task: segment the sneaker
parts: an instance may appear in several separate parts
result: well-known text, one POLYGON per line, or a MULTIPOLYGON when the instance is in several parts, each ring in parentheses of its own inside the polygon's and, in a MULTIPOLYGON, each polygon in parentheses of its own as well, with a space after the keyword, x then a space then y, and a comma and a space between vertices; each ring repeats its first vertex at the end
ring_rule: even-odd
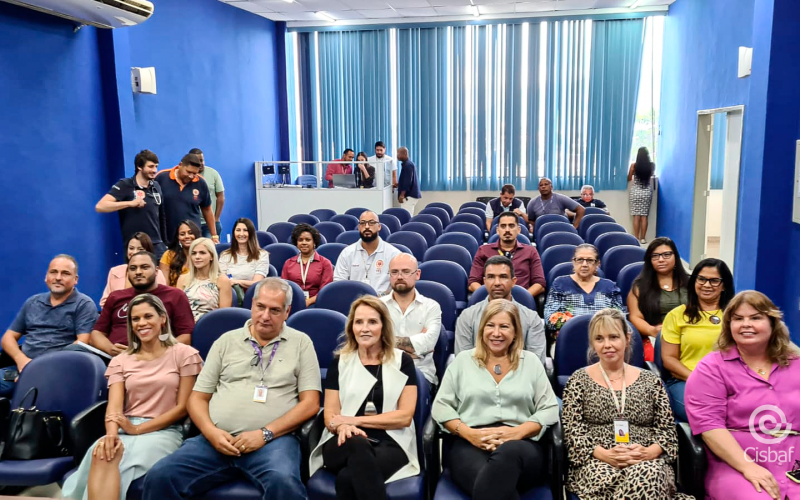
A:
POLYGON ((645 244, 647 243, 645 239, 641 239, 639 240, 640 244, 645 244))

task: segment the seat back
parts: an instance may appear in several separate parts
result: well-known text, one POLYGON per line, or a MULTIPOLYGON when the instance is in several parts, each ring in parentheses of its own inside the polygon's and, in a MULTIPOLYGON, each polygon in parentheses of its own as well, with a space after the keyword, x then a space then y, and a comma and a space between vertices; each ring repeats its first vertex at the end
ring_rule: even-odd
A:
POLYGON ((360 240, 360 232, 357 230, 349 230, 339 234, 336 238, 335 242, 347 245, 350 245, 360 240))
POLYGON ((459 211, 459 214, 469 214, 474 215, 480 218, 485 221, 486 217, 485 204, 483 208, 465 208, 459 211))
POLYGON ((485 211, 486 205, 486 203, 482 203, 475 201, 469 201, 471 202, 466 202, 462 204, 459 208, 459 209, 458 213, 462 213, 462 211, 466 208, 479 208, 477 209, 483 208, 485 211))
POLYGON ((608 279, 616 282, 621 269, 627 265, 637 262, 643 262, 644 257, 646 250, 640 247, 627 246, 613 247, 606 253, 605 258, 601 261, 601 265, 608 279))
POLYGON ((596 240, 602 235, 613 232, 624 233, 626 232, 625 228, 619 224, 608 222, 600 222, 592 225, 586 232, 585 241, 588 243, 595 244, 596 240))
POLYGON ((318 360, 321 369, 327 369, 334 358, 333 353, 342 340, 346 325, 347 317, 338 311, 316 308, 301 311, 287 319, 286 325, 302 332, 311 338, 318 360))
POLYGON ((337 261, 340 254, 347 246, 347 245, 340 243, 327 243, 320 246, 316 250, 319 254, 331 261, 332 265, 335 266, 337 261))
POLYGON ((382 225, 380 230, 379 233, 380 238, 384 240, 388 239, 392 231, 387 227, 382 225))
POLYGON ((447 365, 448 358, 453 354, 451 347, 450 338, 451 333, 454 341, 454 333, 449 332, 446 329, 443 324, 442 324, 433 353, 433 359, 439 384, 441 384, 447 365))
MULTIPOLYGON (((529 238, 523 234, 518 234, 516 239, 519 243, 524 244, 531 245, 531 242, 529 238)), ((498 241, 499 239, 499 234, 495 233, 489 238, 488 243, 493 243, 498 241)))
MULTIPOLYGON (((292 296, 291 307, 289 316, 291 316, 297 312, 304 310, 306 308, 305 297, 302 288, 297 283, 287 280, 283 280, 291 286, 292 290, 292 296)), ((244 296, 242 304, 242 308, 245 309, 250 310, 251 308, 255 290, 255 283, 253 286, 249 287, 244 296)))
POLYGON ((399 231, 402 225, 400 221, 396 216, 389 214, 381 214, 378 216, 380 222, 382 226, 387 227, 391 233, 399 231))
POLYGON ((621 269, 617 275, 616 283, 620 291, 623 303, 626 303, 629 294, 632 288, 633 283, 640 274, 645 262, 635 262, 626 265, 621 269))
POLYGON ((316 188, 317 186, 317 180, 316 176, 312 175, 301 175, 296 178, 294 185, 300 185, 305 187, 309 187, 316 188))
POLYGON ((330 218, 330 221, 338 223, 343 226, 346 231, 352 230, 356 230, 358 226, 358 218, 348 214, 336 214, 330 218))
MULTIPOLYGON (((523 234, 530 239, 530 234, 527 223, 525 223, 524 219, 520 216, 518 219, 518 226, 519 224, 521 234, 523 234)), ((497 228, 499 221, 499 215, 494 218, 490 228, 490 235, 496 234, 497 228)))
MULTIPOLYGON (((546 276, 547 280, 548 287, 559 277, 563 276, 567 276, 573 273, 573 264, 570 260, 570 262, 563 263, 555 265, 546 276)), ((605 274, 602 269, 598 268, 595 274, 601 278, 606 278, 605 274)))
POLYGON ((452 291, 444 285, 440 283, 423 279, 416 282, 416 290, 422 295, 435 301, 440 305, 442 312, 442 324, 445 329, 451 331, 455 331, 456 317, 456 303, 454 295, 452 291))
POLYGON ((472 213, 459 213, 451 219, 450 224, 457 222, 467 222, 473 224, 479 228, 482 233, 485 229, 485 218, 480 217, 472 213))
POLYGON ((672 377, 671 373, 665 368, 663 364, 662 351, 662 343, 661 332, 655 337, 654 342, 654 363, 658 369, 661 376, 662 380, 666 381, 671 379, 672 377))
POLYGON ((319 221, 329 221, 333 216, 337 214, 335 210, 329 209, 315 209, 310 212, 311 215, 313 215, 319 219, 319 221))
POLYGON ((391 234, 386 241, 391 244, 399 243, 407 247, 419 262, 423 262, 425 253, 428 248, 427 240, 420 234, 416 232, 401 230, 401 231, 391 234))
POLYGON ((370 295, 377 296, 375 290, 368 284, 358 281, 334 281, 321 289, 317 296, 316 308, 337 311, 346 316, 349 314, 351 304, 359 297, 365 295, 370 295))
POLYGON ((395 242, 390 244, 397 249, 402 253, 406 253, 412 255, 414 255, 412 251, 406 246, 402 244, 395 242))
POLYGON ((470 255, 471 259, 474 259, 479 247, 473 236, 466 233, 453 232, 451 233, 445 233, 438 237, 436 241, 436 246, 444 244, 451 244, 459 246, 467 250, 470 255))
POLYGON ((535 231, 535 240, 537 244, 546 236, 555 232, 565 232, 575 234, 579 233, 578 232, 571 223, 556 221, 543 224, 544 225, 538 227, 535 231))
POLYGON ((270 264, 275 266, 278 275, 282 274, 282 269, 285 262, 288 259, 299 254, 299 250, 293 245, 286 243, 274 243, 263 248, 270 254, 269 256, 270 264))
POLYGON ((310 214, 297 214, 290 217, 287 221, 297 224, 304 223, 313 226, 321 221, 315 216, 310 214))
POLYGON ((270 263, 267 277, 279 277, 279 272, 278 274, 277 270, 274 265, 271 264, 270 263))
POLYGON ((444 227, 441 221, 437 216, 430 214, 420 214, 413 217, 410 222, 418 222, 425 223, 429 225, 433 228, 435 232, 437 237, 443 233, 443 229, 444 227))
POLYGON ((358 220, 363 212, 368 211, 369 211, 369 209, 360 207, 355 207, 345 211, 345 214, 354 216, 358 220))
POLYGON ((608 215, 608 214, 604 209, 597 207, 584 207, 585 212, 585 216, 588 215, 608 215))
MULTIPOLYGON (((512 290, 512 296, 515 301, 536 312, 536 305, 535 300, 525 288, 515 284, 512 290)), ((486 299, 488 295, 487 288, 483 285, 473 292, 470 298, 468 306, 472 306, 486 299)))
POLYGON ((229 243, 219 243, 215 245, 216 250, 218 257, 224 251, 230 248, 231 244, 229 243))
POLYGON ((429 247, 434 245, 437 237, 435 229, 427 223, 410 221, 401 227, 401 231, 408 231, 415 232, 421 235, 425 238, 427 246, 429 247))
POLYGON ((263 248, 270 244, 275 243, 279 243, 275 235, 265 231, 257 231, 256 234, 259 246, 259 247, 263 248))
POLYGON ((227 332, 243 327, 247 320, 251 318, 250 305, 252 301, 252 291, 256 286, 251 286, 248 290, 250 297, 246 308, 242 308, 234 307, 217 309, 209 312, 201 317, 197 322, 193 331, 191 339, 191 345, 198 350, 201 357, 205 360, 210 349, 214 342, 222 335, 227 332))
POLYGON ((484 231, 474 224, 469 222, 451 222, 445 230, 445 233, 456 232, 471 234, 478 246, 483 245, 483 233, 484 231))
POLYGON ((591 226, 597 223, 606 222, 616 222, 611 216, 604 214, 593 214, 591 215, 586 215, 582 218, 580 222, 578 231, 581 236, 586 240, 586 233, 591 226))
POLYGON ((636 237, 628 233, 616 232, 610 232, 602 234, 596 238, 594 244, 597 248, 600 255, 601 262, 608 249, 618 246, 635 246, 639 248, 640 244, 636 237))
POLYGON ((424 261, 442 260, 454 262, 460 265, 465 271, 469 275, 470 270, 472 265, 473 259, 469 252, 460 246, 452 244, 437 244, 427 249, 424 256, 424 261))
POLYGON ((576 246, 580 244, 584 243, 583 239, 577 234, 570 232, 564 232, 561 231, 557 232, 549 233, 539 241, 537 241, 537 250, 542 253, 552 246, 563 244, 574 245, 576 246))
POLYGON ((411 215, 406 209, 397 207, 386 208, 382 213, 387 214, 397 217, 401 224, 401 225, 406 223, 410 221, 411 215))
POLYGON ((455 215, 454 211, 451 205, 443 202, 432 202, 427 204, 426 208, 440 208, 446 211, 450 220, 455 215))
POLYGON ((427 206, 419 212, 419 215, 432 215, 438 218, 441 222, 442 228, 446 227, 450 223, 451 216, 444 208, 427 206))
POLYGON ((570 262, 574 254, 576 246, 574 245, 556 245, 549 248, 541 254, 541 259, 544 275, 548 276, 553 267, 558 264, 570 262))
POLYGON ((452 291, 456 301, 456 308, 460 309, 466 306, 467 296, 467 281, 468 275, 460 265, 449 261, 436 260, 434 261, 420 263, 421 277, 426 280, 440 283, 447 287, 452 291))
POLYGON ((267 232, 271 233, 277 239, 278 243, 288 243, 291 239, 291 234, 296 224, 292 222, 277 222, 272 224, 268 227, 267 232))
POLYGON ((554 222, 562 222, 569 223, 569 219, 565 215, 559 214, 545 214, 540 216, 535 219, 534 227, 534 231, 535 235, 538 231, 538 228, 542 226, 547 223, 554 222))
POLYGON ((327 242, 335 242, 337 237, 341 234, 345 232, 345 228, 342 225, 335 222, 325 221, 318 223, 314 225, 315 229, 325 238, 327 242))
POLYGON ((431 392, 431 385, 418 368, 415 369, 417 378, 417 399, 415 413, 413 418, 416 432, 418 458, 421 469, 424 470, 425 458, 424 449, 424 433, 425 425, 430 417, 433 400, 431 392))

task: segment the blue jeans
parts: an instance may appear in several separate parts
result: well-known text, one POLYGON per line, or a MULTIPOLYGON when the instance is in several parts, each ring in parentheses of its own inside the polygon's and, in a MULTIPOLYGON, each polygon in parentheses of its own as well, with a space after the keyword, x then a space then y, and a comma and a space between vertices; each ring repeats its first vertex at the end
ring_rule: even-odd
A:
POLYGON ((672 377, 670 380, 666 381, 667 391, 669 395, 672 408, 676 418, 680 421, 685 422, 689 422, 686 413, 684 401, 684 397, 686 382, 672 377))
MULTIPOLYGON (((207 225, 202 223, 201 228, 202 236, 207 238, 211 238, 211 233, 207 225)), ((221 236, 221 232, 222 230, 221 223, 218 221, 215 222, 216 234, 220 237, 220 241, 222 241, 221 236)))
POLYGON ((16 366, 10 366, 5 368, 0 369, 0 397, 7 397, 10 399, 13 394, 16 383, 13 379, 11 380, 5 380, 6 376, 6 373, 9 373, 9 378, 11 373, 15 374, 15 379, 18 374, 16 366))
POLYGON ((255 452, 245 454, 239 457, 232 457, 218 453, 203 435, 186 440, 177 451, 157 462, 145 477, 143 500, 179 499, 197 496, 227 482, 245 477, 262 491, 262 499, 287 500, 307 500, 307 493, 300 476, 301 453, 299 441, 294 435, 290 434, 276 439, 255 452))

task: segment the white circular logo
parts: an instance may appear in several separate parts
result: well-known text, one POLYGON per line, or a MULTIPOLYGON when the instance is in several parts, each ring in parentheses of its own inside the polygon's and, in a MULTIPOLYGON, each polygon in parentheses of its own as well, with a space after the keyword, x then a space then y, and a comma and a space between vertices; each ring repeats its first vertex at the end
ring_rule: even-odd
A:
POLYGON ((780 408, 774 405, 761 405, 752 412, 749 419, 749 427, 751 435, 759 442, 763 444, 776 444, 785 440, 791 430, 791 424, 787 422, 786 417, 780 408), (788 432, 777 432, 786 430, 788 432))

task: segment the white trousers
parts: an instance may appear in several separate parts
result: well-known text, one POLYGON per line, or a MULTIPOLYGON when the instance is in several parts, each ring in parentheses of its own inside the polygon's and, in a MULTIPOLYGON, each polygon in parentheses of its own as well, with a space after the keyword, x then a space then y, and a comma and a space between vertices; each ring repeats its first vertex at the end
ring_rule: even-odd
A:
POLYGON ((410 197, 406 197, 404 202, 400 203, 400 207, 406 209, 413 217, 415 207, 419 200, 420 199, 410 197))

